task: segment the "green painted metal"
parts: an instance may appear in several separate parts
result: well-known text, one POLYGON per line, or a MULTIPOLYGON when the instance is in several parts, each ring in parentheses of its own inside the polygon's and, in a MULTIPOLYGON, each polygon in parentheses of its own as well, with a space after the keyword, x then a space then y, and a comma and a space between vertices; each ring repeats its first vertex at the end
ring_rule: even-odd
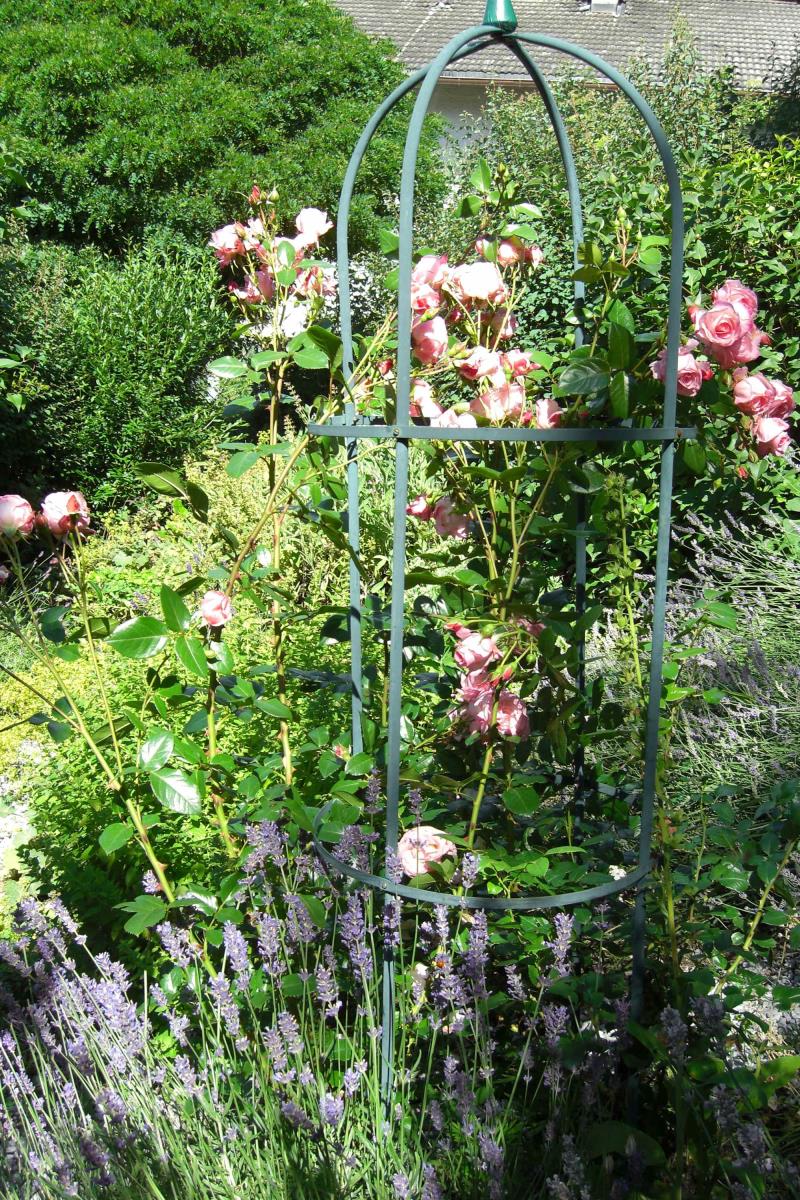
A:
POLYGON ((511 0, 487 0, 486 9, 484 19, 484 25, 495 26, 504 32, 508 33, 516 30, 518 23, 517 17, 511 0))
MULTIPOLYGON (((462 897, 413 887, 350 866, 329 851, 319 836, 328 808, 317 815, 312 836, 321 859, 333 869, 389 897, 474 909, 536 911, 592 902, 636 888, 632 936, 632 1010, 635 1016, 641 1009, 645 962, 644 892, 649 872, 656 780, 674 456, 676 441, 696 436, 696 429, 676 426, 677 367, 682 300, 683 218, 680 185, 674 160, 662 128, 645 100, 619 72, 589 51, 546 35, 517 33, 517 18, 508 0, 488 0, 485 23, 456 35, 429 66, 411 76, 379 106, 356 144, 344 181, 339 205, 337 242, 344 376, 348 386, 353 360, 349 281, 348 220, 357 173, 373 135, 389 111, 414 88, 419 88, 406 140, 400 194, 399 284, 396 425, 390 426, 361 422, 350 399, 340 420, 308 427, 311 434, 344 439, 348 466, 348 525, 350 544, 357 551, 359 544, 358 444, 363 439, 394 439, 396 458, 392 559, 387 766, 386 850, 397 847, 400 780, 406 517, 410 444, 415 440, 569 442, 614 444, 640 440, 661 442, 658 528, 649 685, 641 789, 625 789, 630 800, 639 802, 641 813, 638 866, 623 878, 558 896, 462 897), (580 192, 567 130, 547 82, 526 47, 542 47, 566 54, 598 70, 624 93, 641 115, 659 151, 668 184, 672 224, 665 395, 661 425, 637 429, 629 424, 600 429, 434 429, 410 423, 411 314, 410 295, 412 263, 414 179, 423 121, 439 76, 450 64, 500 41, 524 65, 541 96, 558 141, 571 206, 574 262, 583 236, 580 192)), ((353 750, 362 746, 361 586, 356 563, 350 562, 350 608, 353 750)), ((392 1093, 394 1038, 394 957, 386 950, 383 967, 382 1004, 382 1094, 388 1106, 392 1093)), ((576 545, 576 603, 583 606, 587 590, 586 512, 578 510, 576 545)), ((575 304, 580 316, 584 285, 575 283, 575 304)), ((583 763, 578 759, 573 780, 580 791, 583 763)), ((583 684, 584 660, 581 654, 579 683, 583 684)), ((576 339, 580 345, 582 333, 579 323, 576 339)))

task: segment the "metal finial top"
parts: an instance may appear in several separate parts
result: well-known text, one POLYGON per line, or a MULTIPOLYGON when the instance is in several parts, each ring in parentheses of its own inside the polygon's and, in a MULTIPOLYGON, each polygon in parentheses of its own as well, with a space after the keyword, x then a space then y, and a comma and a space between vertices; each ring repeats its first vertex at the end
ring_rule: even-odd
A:
POLYGON ((517 28, 518 20, 511 0, 487 0, 484 22, 485 25, 493 25, 505 32, 512 32, 517 28))

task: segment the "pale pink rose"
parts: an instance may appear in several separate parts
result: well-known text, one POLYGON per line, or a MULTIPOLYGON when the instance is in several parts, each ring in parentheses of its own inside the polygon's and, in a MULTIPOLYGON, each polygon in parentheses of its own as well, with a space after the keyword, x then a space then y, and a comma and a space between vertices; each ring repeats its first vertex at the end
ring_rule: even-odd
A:
POLYGON ((702 341, 714 352, 717 347, 726 348, 734 346, 752 326, 752 318, 743 317, 732 304, 721 302, 706 310, 701 310, 696 314, 695 329, 702 341))
POLYGON ((772 412, 772 405, 775 400, 775 386, 761 373, 749 373, 744 366, 734 371, 733 375, 734 381, 733 397, 735 405, 743 412, 749 415, 781 415, 772 412))
POLYGON ((449 856, 455 857, 457 852, 454 843, 448 840, 443 832, 431 826, 419 826, 405 832, 398 843, 397 854, 404 873, 411 878, 426 873, 431 865, 449 856))
POLYGON ((322 268, 312 267, 301 271, 297 277, 293 286, 296 293, 304 298, 323 295, 325 284, 325 277, 322 268))
POLYGON ((430 520, 433 514, 434 507, 430 502, 425 494, 415 497, 406 507, 406 513, 421 520, 430 520))
POLYGON ((461 682, 458 694, 461 700, 468 704, 472 702, 489 689, 493 689, 495 682, 489 676, 485 669, 477 669, 461 676, 461 682))
POLYGON ((240 234, 241 226, 231 224, 217 230, 212 234, 208 245, 214 248, 217 259, 222 267, 227 267, 234 258, 245 253, 245 246, 240 234))
POLYGON ((482 236, 479 236, 474 243, 474 249, 481 257, 486 258, 493 245, 493 240, 482 236))
POLYGON ((514 619, 514 623, 524 630, 532 637, 537 638, 546 626, 541 622, 533 622, 528 618, 519 616, 514 619))
POLYGON ((445 623, 445 628, 450 632, 454 634, 458 639, 462 640, 470 636, 473 631, 461 622, 457 621, 453 621, 445 623))
POLYGON ((431 427, 444 428, 473 428, 477 427, 477 422, 474 416, 468 412, 457 412, 454 408, 450 408, 441 412, 430 420, 431 427))
POLYGON ((437 290, 443 285, 448 276, 447 256, 426 255, 422 257, 412 270, 411 279, 412 287, 426 285, 437 290))
POLYGON ((45 497, 42 504, 42 517, 46 525, 54 536, 63 537, 71 530, 81 531, 88 528, 90 512, 85 499, 80 492, 69 491, 52 493, 45 497))
POLYGON ((752 324, 758 311, 758 299, 756 293, 736 279, 725 281, 722 287, 712 292, 712 304, 727 303, 733 305, 742 316, 752 324))
POLYGON ((449 277, 448 286, 453 295, 465 305, 486 303, 501 304, 507 299, 508 291, 496 264, 489 262, 478 262, 478 263, 462 265, 454 269, 449 277))
POLYGON ((434 505, 432 516, 437 531, 441 537, 451 537, 463 540, 468 537, 469 523, 468 515, 460 513, 456 510, 453 500, 449 497, 443 497, 434 505))
POLYGON ((473 413, 480 415, 491 421, 498 421, 519 416, 524 405, 525 397, 524 385, 517 383, 504 381, 502 385, 489 389, 478 394, 470 403, 470 408, 473 413))
POLYGON ((477 632, 473 632, 459 642, 454 652, 454 658, 457 665, 467 672, 483 669, 490 663, 501 658, 502 654, 493 636, 485 636, 477 632))
POLYGON ((26 537, 32 532, 36 518, 35 512, 27 500, 17 494, 5 494, 0 497, 0 534, 10 539, 19 536, 26 537))
POLYGON ((513 736, 524 738, 529 735, 530 727, 527 708, 519 696, 504 688, 500 693, 497 701, 496 716, 496 722, 498 730, 502 736, 513 736))
POLYGON ((255 250, 259 245, 265 233, 263 222, 260 218, 252 218, 246 223, 245 230, 245 235, 243 239, 245 250, 255 250))
POLYGON ((538 268, 544 260, 544 254, 539 246, 532 246, 527 248, 526 255, 528 260, 534 268, 538 268))
POLYGON ((791 444, 791 439, 788 422, 780 418, 760 416, 754 419, 752 429, 758 453, 761 457, 771 454, 784 454, 791 444))
POLYGON ((505 308, 499 308, 491 317, 489 322, 491 327, 500 339, 505 340, 512 337, 516 334, 518 327, 518 320, 516 316, 511 313, 505 308))
POLYGON ((234 282, 228 282, 228 290, 235 298, 248 305, 261 303, 264 298, 260 290, 250 277, 246 277, 242 284, 238 285, 234 282))
POLYGON ((769 411, 768 415, 774 417, 781 418, 787 416, 795 408, 795 400, 793 394, 793 390, 781 381, 775 380, 772 384, 774 392, 774 399, 769 411))
POLYGON ((304 246, 310 246, 316 244, 333 226, 326 211, 311 207, 302 209, 298 215, 295 222, 296 228, 304 246))
POLYGON ((465 723, 468 733, 482 735, 487 733, 491 725, 494 696, 493 690, 485 689, 477 694, 459 710, 452 710, 450 715, 453 720, 465 723))
POLYGON ((4 565, 0 563, 0 586, 6 583, 10 577, 10 572, 8 568, 4 565))
POLYGON ((501 362, 511 373, 516 378, 524 377, 532 372, 541 369, 540 364, 536 363, 527 352, 517 349, 512 349, 501 354, 501 362))
POLYGON ((541 398, 536 401, 535 412, 537 428, 548 429, 557 428, 561 422, 562 410, 556 401, 552 398, 541 398))
POLYGON ((479 345, 474 348, 468 358, 462 360, 457 363, 457 368, 464 378, 474 381, 490 375, 498 370, 501 364, 500 357, 497 353, 479 345))
POLYGON ((730 369, 740 364, 751 362, 761 356, 761 345, 769 344, 770 338, 768 334, 754 327, 747 331, 733 347, 720 349, 714 352, 718 362, 722 367, 730 369))
POLYGON ((418 321, 414 323, 411 334, 415 354, 420 361, 425 364, 432 364, 438 362, 446 352, 448 343, 448 337, 447 328, 442 317, 438 316, 426 321, 418 321))
MULTIPOLYGON (((682 396, 693 397, 698 393, 705 379, 710 378, 712 373, 710 365, 696 359, 693 352, 699 344, 695 339, 691 339, 684 345, 678 348, 678 366, 677 393, 682 396)), ((651 365, 651 373, 656 380, 664 384, 666 376, 666 348, 662 348, 657 359, 651 365)))
POLYGON ((499 242, 497 248, 497 263, 502 267, 509 266, 517 264, 526 259, 526 249, 523 243, 517 238, 512 236, 499 242))
POLYGON ((419 316, 438 310, 441 305, 441 297, 438 291, 426 284, 411 286, 411 305, 413 312, 419 316))
POLYGON ((411 417, 430 419, 439 417, 443 411, 440 405, 434 400, 431 385, 426 380, 414 379, 411 384, 410 413, 411 417))
POLYGON ((233 617, 233 609, 230 599, 222 592, 215 590, 209 590, 203 596, 200 606, 200 616, 204 623, 210 627, 220 627, 226 624, 233 617))
POLYGON ((275 290, 275 281, 272 273, 268 268, 264 267, 256 271, 256 280, 259 291, 263 299, 267 301, 273 297, 275 290))

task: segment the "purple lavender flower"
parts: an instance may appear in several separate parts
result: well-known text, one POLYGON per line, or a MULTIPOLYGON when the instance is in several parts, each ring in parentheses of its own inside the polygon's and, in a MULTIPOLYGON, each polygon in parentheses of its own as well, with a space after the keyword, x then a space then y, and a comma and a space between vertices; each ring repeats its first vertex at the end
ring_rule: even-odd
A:
POLYGON ((223 938, 225 954, 233 972, 237 986, 241 988, 246 987, 252 972, 248 957, 247 944, 240 930, 231 921, 226 921, 223 926, 223 938))
POLYGON ((227 1032, 232 1038, 238 1038, 240 1034, 240 1018, 238 1006, 232 994, 229 981, 224 975, 220 974, 211 979, 208 986, 215 1003, 218 1016, 222 1018, 227 1032))
POLYGON ((281 923, 278 918, 264 913, 254 913, 252 919, 257 932, 257 943, 259 954, 269 975, 280 977, 287 969, 282 957, 280 938, 281 928, 281 923))
POLYGON ((144 874, 141 881, 142 890, 147 894, 153 895, 158 893, 161 889, 158 879, 152 870, 148 870, 144 874))
POLYGON ((570 975, 571 971, 567 961, 574 922, 573 914, 559 913, 554 916, 555 936, 554 941, 545 943, 552 951, 554 956, 554 965, 559 976, 566 977, 570 975))
POLYGON ((525 1001, 526 997, 526 991, 518 970, 515 964, 509 964, 505 968, 508 995, 513 999, 520 1001, 525 1001))
POLYGON ((305 1045, 301 1037, 297 1020, 292 1013, 285 1011, 279 1014, 277 1018, 277 1025, 285 1041, 287 1053, 301 1056, 305 1045))
POLYGON ((408 796, 408 801, 409 811, 418 824, 421 819, 423 803, 423 798, 420 790, 416 788, 409 789, 408 796))
POLYGON ((191 945, 188 933, 184 930, 177 927, 168 922, 163 922, 155 928, 160 938, 165 951, 173 963, 184 969, 189 969, 195 950, 191 945))
POLYGON ((274 1071, 282 1072, 288 1068, 288 1060, 282 1036, 276 1027, 266 1028, 262 1033, 262 1039, 269 1054, 274 1071))
POLYGON ((320 1119, 324 1125, 335 1126, 341 1122, 344 1114, 344 1099, 324 1092, 320 1099, 319 1105, 320 1119))
POLYGON ((246 838, 250 851, 245 862, 243 884, 253 884, 261 877, 267 862, 280 869, 286 865, 286 837, 274 821, 264 821, 256 824, 247 825, 246 838))
POLYGON ((292 947, 309 944, 315 940, 317 932, 306 907, 298 896, 287 893, 285 897, 286 907, 286 941, 292 947))
POLYGON ((346 911, 341 920, 341 937, 347 951, 353 969, 367 979, 371 978, 373 969, 373 959, 366 940, 366 926, 361 893, 353 893, 348 898, 346 911))
POLYGON ((478 1142, 481 1168, 489 1177, 489 1200, 501 1200, 504 1165, 504 1152, 497 1142, 488 1131, 482 1130, 478 1134, 478 1142))
POLYGON ((421 1200, 442 1200, 443 1196, 441 1189, 439 1185, 434 1167, 427 1164, 423 1166, 423 1176, 424 1180, 422 1192, 421 1200))
POLYGON ((463 974, 471 983, 476 1000, 485 1000, 488 995, 486 987, 486 969, 488 962, 488 943, 489 939, 486 913, 481 910, 475 910, 469 934, 468 949, 464 956, 462 966, 463 974))
POLYGON ((368 815, 376 815, 381 809, 380 797, 381 789, 381 776, 377 769, 373 768, 370 773, 365 792, 364 812, 368 815))
POLYGON ((187 1057, 183 1055, 177 1055, 172 1066, 178 1079, 190 1096, 197 1097, 202 1094, 202 1090, 198 1083, 196 1072, 187 1057))
POLYGON ((477 879, 480 867, 480 859, 478 855, 470 851, 465 851, 461 859, 460 865, 454 876, 454 882, 462 887, 466 891, 470 891, 474 885, 477 879))
POLYGON ((410 1200, 411 1196, 411 1186, 408 1178, 403 1172, 396 1172, 392 1177, 392 1186, 396 1200, 410 1200))
POLYGON ((663 1037, 668 1052, 676 1064, 682 1064, 685 1058, 688 1038, 688 1030, 679 1012, 674 1008, 666 1006, 660 1016, 660 1021, 663 1037))
POLYGON ((314 1130, 314 1125, 307 1115, 294 1101, 288 1100, 281 1103, 281 1111, 284 1117, 294 1129, 302 1129, 309 1132, 314 1130))
POLYGON ((320 963, 317 967, 315 974, 317 1000, 323 1011, 325 1017, 335 1018, 341 1006, 338 988, 332 968, 320 963))
POLYGON ((344 829, 336 845, 335 851, 337 856, 343 861, 361 870, 369 870, 369 839, 364 830, 359 825, 351 825, 344 829))

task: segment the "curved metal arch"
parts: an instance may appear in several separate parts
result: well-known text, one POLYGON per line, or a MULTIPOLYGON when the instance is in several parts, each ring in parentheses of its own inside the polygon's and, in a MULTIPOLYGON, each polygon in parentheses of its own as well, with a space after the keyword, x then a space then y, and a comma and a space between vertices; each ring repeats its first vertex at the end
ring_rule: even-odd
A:
MULTIPOLYGON (((564 163, 571 206, 575 262, 582 233, 580 197, 570 143, 560 113, 545 79, 520 43, 546 47, 570 55, 601 72, 622 91, 642 116, 658 149, 667 178, 672 220, 668 327, 663 429, 675 429, 683 254, 683 206, 677 170, 662 127, 644 98, 621 74, 590 51, 544 35, 499 32, 498 26, 482 25, 454 37, 431 64, 408 79, 380 106, 366 127, 352 155, 342 189, 337 236, 344 372, 348 384, 352 368, 352 327, 350 317, 348 221, 356 174, 373 134, 392 107, 416 86, 420 87, 405 143, 400 194, 397 387, 396 465, 391 620, 389 718, 388 722, 386 850, 397 849, 398 819, 405 551, 410 425, 411 291, 414 185, 422 126, 436 83, 449 64, 502 40, 528 70, 548 111, 564 163)), ((514 898, 513 908, 543 908, 597 898, 637 886, 633 936, 633 1011, 640 1008, 644 962, 644 922, 643 889, 649 872, 656 776, 674 451, 674 439, 663 440, 659 495, 659 514, 649 693, 646 724, 639 864, 625 879, 557 897, 514 898)), ((313 834, 324 861, 385 894, 469 907, 496 907, 481 897, 460 898, 409 887, 350 867, 329 853, 317 839, 323 815, 319 813, 313 834)), ((353 654, 353 751, 361 749, 361 697, 360 582, 355 564, 350 565, 351 647, 353 654)), ((387 1103, 391 1092, 394 1031, 394 960, 391 952, 385 956, 383 977, 382 1090, 387 1103)), ((354 405, 347 401, 343 421, 348 457, 348 499, 351 545, 358 551, 358 484, 354 405)), ((575 287, 576 301, 582 300, 583 285, 575 287)), ((449 440, 449 431, 441 430, 441 440, 449 440)))

